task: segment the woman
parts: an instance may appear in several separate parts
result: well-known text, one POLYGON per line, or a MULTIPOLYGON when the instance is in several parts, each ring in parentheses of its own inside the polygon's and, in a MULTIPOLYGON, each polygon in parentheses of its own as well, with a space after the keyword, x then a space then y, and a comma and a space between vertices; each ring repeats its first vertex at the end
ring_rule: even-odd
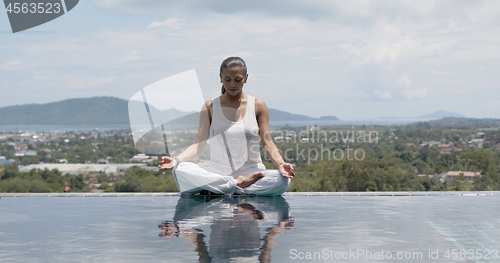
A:
POLYGON ((263 101, 246 94, 242 89, 248 78, 246 63, 240 57, 229 57, 222 62, 220 69, 220 79, 222 84, 222 95, 205 103, 200 114, 200 124, 197 136, 193 144, 176 157, 163 157, 158 167, 165 170, 173 169, 174 178, 181 193, 195 193, 204 192, 231 195, 235 193, 240 194, 267 195, 281 195, 288 188, 290 181, 294 176, 293 165, 284 161, 272 139, 269 128, 269 113, 266 105, 263 101), (208 167, 202 167, 196 164, 187 162, 198 155, 203 149, 210 137, 210 163, 208 167), (267 170, 261 161, 259 142, 261 142, 266 153, 279 170, 267 170))

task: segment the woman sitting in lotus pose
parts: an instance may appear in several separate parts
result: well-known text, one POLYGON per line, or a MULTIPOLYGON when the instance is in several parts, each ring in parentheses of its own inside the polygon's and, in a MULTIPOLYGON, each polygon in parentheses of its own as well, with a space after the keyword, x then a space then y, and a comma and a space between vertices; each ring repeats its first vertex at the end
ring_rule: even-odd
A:
POLYGON ((225 194, 274 195, 280 195, 286 191, 294 174, 293 165, 284 161, 272 139, 269 128, 269 114, 266 104, 261 100, 246 94, 242 89, 248 78, 246 63, 240 57, 229 57, 222 62, 220 69, 220 79, 222 84, 222 95, 204 103, 200 116, 200 123, 196 139, 193 144, 186 148, 182 153, 175 157, 163 157, 158 167, 165 170, 173 169, 173 174, 180 192, 188 194, 203 193, 225 194), (210 162, 208 166, 201 166, 187 161, 197 156, 204 148, 207 140, 210 140, 210 162), (259 143, 261 143, 267 155, 278 168, 278 170, 267 170, 262 162, 259 143))

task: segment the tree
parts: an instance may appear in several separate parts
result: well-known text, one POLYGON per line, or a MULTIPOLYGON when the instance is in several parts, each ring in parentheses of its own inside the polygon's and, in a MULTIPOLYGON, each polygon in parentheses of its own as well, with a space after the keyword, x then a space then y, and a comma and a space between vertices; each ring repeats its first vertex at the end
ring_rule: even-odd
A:
POLYGON ((475 150, 477 151, 470 151, 462 153, 460 157, 460 161, 469 169, 475 172, 481 172, 482 175, 486 174, 489 168, 490 161, 489 158, 488 154, 484 151, 479 151, 475 150))

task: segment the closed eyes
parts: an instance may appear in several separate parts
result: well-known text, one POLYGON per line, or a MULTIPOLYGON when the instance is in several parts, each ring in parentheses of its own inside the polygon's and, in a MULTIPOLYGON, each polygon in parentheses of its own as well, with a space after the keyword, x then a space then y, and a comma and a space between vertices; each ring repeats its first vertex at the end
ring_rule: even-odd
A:
MULTIPOLYGON (((234 81, 239 82, 243 81, 241 80, 243 79, 237 79, 234 81)), ((226 82, 229 82, 231 80, 229 79, 225 79, 226 82)))

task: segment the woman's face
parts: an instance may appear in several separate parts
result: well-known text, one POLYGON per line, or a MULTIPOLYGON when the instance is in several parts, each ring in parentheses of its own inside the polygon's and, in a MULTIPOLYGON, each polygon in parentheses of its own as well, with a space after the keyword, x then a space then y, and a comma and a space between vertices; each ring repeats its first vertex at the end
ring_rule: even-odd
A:
POLYGON ((227 94, 232 96, 236 95, 240 93, 243 87, 244 83, 246 83, 248 75, 246 74, 245 73, 244 68, 240 66, 235 66, 227 68, 223 68, 221 75, 220 73, 221 82, 226 90, 227 94))

